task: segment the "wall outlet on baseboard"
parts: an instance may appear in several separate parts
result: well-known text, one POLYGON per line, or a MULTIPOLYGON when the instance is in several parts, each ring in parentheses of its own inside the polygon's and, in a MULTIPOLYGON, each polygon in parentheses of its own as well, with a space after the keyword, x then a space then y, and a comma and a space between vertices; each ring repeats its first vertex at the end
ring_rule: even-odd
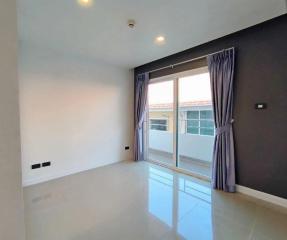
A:
POLYGON ((42 162, 42 167, 46 167, 51 166, 51 162, 44 162, 43 164, 42 162))
POLYGON ((31 169, 36 169, 41 168, 41 164, 39 163, 37 164, 35 164, 31 165, 31 169))
POLYGON ((46 167, 51 166, 51 162, 45 162, 41 163, 33 164, 31 166, 32 171, 34 169, 38 169, 42 167, 46 167))
POLYGON ((125 150, 129 150, 131 148, 129 146, 125 146, 125 150))

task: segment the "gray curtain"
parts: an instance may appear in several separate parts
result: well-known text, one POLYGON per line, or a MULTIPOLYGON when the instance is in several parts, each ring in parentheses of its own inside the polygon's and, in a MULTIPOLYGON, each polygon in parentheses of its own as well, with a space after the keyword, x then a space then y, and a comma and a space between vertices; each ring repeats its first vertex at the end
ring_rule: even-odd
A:
POLYGON ((235 52, 233 48, 232 49, 221 51, 223 52, 216 53, 207 57, 208 66, 210 74, 212 95, 213 107, 216 131, 213 153, 212 180, 213 188, 223 190, 227 192, 235 192, 235 162, 234 143, 232 122, 233 122, 232 116, 233 110, 233 86, 234 72, 235 52))
POLYGON ((135 161, 139 161, 144 160, 144 119, 146 111, 147 100, 148 88, 149 77, 149 73, 144 73, 136 76, 135 89, 135 144, 134 148, 135 154, 135 161))

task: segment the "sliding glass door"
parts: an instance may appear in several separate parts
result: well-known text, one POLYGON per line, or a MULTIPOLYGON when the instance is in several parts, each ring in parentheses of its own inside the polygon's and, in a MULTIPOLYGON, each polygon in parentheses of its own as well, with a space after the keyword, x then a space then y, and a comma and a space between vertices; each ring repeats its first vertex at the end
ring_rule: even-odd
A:
POLYGON ((146 137, 147 143, 147 160, 173 167, 179 168, 201 177, 210 178, 211 174, 211 163, 214 139, 214 125, 209 74, 207 68, 203 68, 173 75, 166 78, 153 79, 149 85, 148 106, 148 111, 146 119, 147 125, 146 137))
POLYGON ((175 165, 174 146, 174 104, 174 80, 172 79, 162 80, 164 81, 156 82, 149 84, 148 103, 148 134, 147 138, 148 154, 148 160, 154 161, 171 166, 175 165))
POLYGON ((178 116, 178 124, 179 128, 178 137, 178 167, 190 171, 195 175, 204 176, 210 178, 211 176, 211 164, 214 139, 214 123, 212 106, 211 91, 209 73, 203 71, 202 73, 194 74, 185 77, 179 78, 178 83, 179 87, 178 96, 179 101, 178 108, 179 113, 178 116))

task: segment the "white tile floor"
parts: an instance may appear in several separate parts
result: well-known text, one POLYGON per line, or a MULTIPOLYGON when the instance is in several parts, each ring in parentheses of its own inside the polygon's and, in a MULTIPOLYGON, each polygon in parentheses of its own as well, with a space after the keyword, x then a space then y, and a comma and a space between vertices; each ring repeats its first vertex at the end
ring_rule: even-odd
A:
POLYGON ((136 163, 124 162, 73 175, 45 183, 25 188, 24 190, 27 232, 28 240, 153 240, 190 239, 201 240, 209 239, 228 240, 265 240, 269 239, 276 240, 287 240, 287 213, 285 209, 273 208, 258 201, 239 194, 229 194, 211 190, 208 183, 180 174, 171 171, 146 162, 136 163))

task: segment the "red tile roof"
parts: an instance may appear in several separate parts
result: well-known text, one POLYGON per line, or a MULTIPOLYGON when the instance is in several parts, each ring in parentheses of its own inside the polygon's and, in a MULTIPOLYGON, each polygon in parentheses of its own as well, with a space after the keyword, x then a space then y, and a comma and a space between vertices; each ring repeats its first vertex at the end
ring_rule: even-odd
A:
MULTIPOLYGON (((212 102, 207 100, 203 100, 205 101, 200 101, 184 102, 179 104, 179 107, 187 107, 204 106, 208 106, 212 105, 212 102)), ((162 104, 153 104, 149 105, 149 109, 171 109, 173 107, 173 103, 164 103, 162 104)))

